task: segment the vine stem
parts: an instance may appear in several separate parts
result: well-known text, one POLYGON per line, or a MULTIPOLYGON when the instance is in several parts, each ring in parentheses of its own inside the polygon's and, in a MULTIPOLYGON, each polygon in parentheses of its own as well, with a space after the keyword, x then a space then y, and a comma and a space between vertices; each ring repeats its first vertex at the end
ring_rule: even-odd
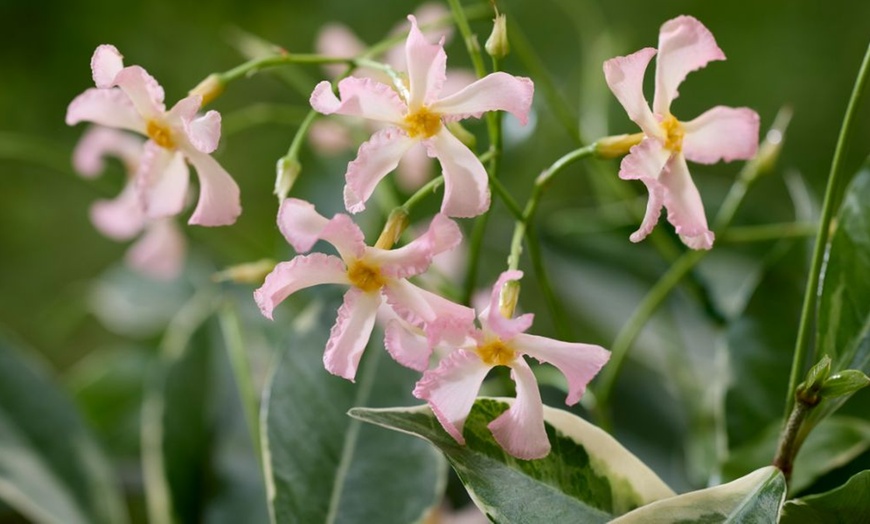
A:
POLYGON ((837 200, 845 181, 844 168, 846 148, 853 131, 853 125, 870 71, 870 45, 868 45, 853 88, 843 121, 833 157, 816 238, 801 314, 787 392, 786 407, 784 417, 788 420, 794 406, 794 394, 801 374, 805 371, 809 346, 808 339, 820 281, 830 230, 830 225, 838 204, 837 200))

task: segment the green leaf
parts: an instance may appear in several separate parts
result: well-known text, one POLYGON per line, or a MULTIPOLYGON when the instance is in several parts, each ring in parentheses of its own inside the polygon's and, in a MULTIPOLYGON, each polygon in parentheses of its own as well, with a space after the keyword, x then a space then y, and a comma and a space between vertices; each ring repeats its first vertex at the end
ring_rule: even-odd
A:
POLYGON ((855 475, 844 485, 825 493, 788 501, 784 506, 780 524, 865 524, 870 521, 870 470, 865 470, 855 475))
POLYGON ((127 521, 124 506, 109 464, 67 395, 57 387, 49 372, 27 355, 21 352, 4 336, 0 335, 0 451, 0 498, 30 520, 40 523, 113 523, 127 521))
MULTIPOLYGON (((797 493, 809 487, 817 479, 828 472, 846 464, 870 448, 870 422, 856 417, 832 416, 825 420, 808 436, 796 458, 790 483, 791 493, 797 493)), ((735 479, 749 471, 770 463, 775 453, 782 424, 775 421, 763 431, 759 438, 732 452, 727 463, 723 465, 723 477, 727 480, 735 479)))
POLYGON ((492 520, 502 523, 537 522, 561 522, 567 514, 576 522, 608 522, 611 518, 656 500, 673 496, 673 492, 652 471, 605 432, 570 413, 545 406, 544 417, 552 448, 551 453, 543 459, 528 461, 520 460, 506 454, 492 437, 487 424, 507 409, 512 399, 477 399, 464 425, 465 446, 458 444, 441 426, 428 406, 409 408, 370 409, 359 408, 351 411, 351 415, 362 420, 418 436, 432 443, 444 453, 477 504, 492 520))
MULTIPOLYGON (((322 358, 329 326, 334 322, 336 307, 323 307, 314 327, 288 334, 283 345, 285 349, 274 371, 262 415, 267 478, 273 521, 278 523, 341 522, 405 523, 418 521, 439 502, 446 480, 446 466, 439 454, 424 443, 406 436, 363 424, 347 416, 349 408, 361 405, 383 406, 412 402, 411 390, 419 375, 394 363, 377 344, 371 344, 364 356, 355 384, 329 374, 323 367, 322 358)), ((290 333, 291 327, 285 324, 283 328, 290 333)))
POLYGON ((712 524, 716 523, 765 524, 777 522, 786 492, 786 482, 780 471, 772 466, 768 466, 727 484, 688 493, 649 504, 613 521, 613 524, 669 524, 673 523, 688 524, 712 524))

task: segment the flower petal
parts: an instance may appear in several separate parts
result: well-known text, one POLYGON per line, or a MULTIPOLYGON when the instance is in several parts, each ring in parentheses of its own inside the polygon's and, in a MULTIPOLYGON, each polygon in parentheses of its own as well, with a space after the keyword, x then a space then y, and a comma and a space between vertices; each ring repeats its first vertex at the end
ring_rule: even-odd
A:
POLYGON ((300 199, 288 198, 282 202, 277 219, 279 229, 290 244, 298 252, 308 252, 318 240, 323 239, 334 245, 343 259, 360 258, 365 254, 365 245, 363 233, 351 220, 347 215, 337 214, 330 220, 319 214, 311 203, 300 199))
POLYGON ((714 239, 714 235, 708 228, 702 201, 689 172, 683 154, 678 154, 673 156, 666 169, 662 174, 660 181, 664 187, 664 205, 668 211, 668 220, 675 228, 682 241, 689 247, 693 249, 711 249, 714 239))
POLYGON ((631 148, 629 154, 622 160, 619 173, 619 177, 626 180, 637 179, 641 180, 647 188, 649 196, 644 218, 639 229, 630 236, 631 242, 640 242, 653 230, 659 219, 664 201, 664 188, 658 180, 661 175, 671 155, 670 151, 666 150, 657 139, 645 138, 641 143, 631 148))
POLYGON ((551 448, 545 429, 543 415, 543 405, 535 376, 529 366, 522 358, 517 358, 511 366, 511 377, 515 381, 517 393, 516 399, 511 405, 509 409, 488 425, 495 439, 503 449, 513 456, 526 460, 538 459, 546 456, 551 448))
POLYGON ((181 212, 186 202, 187 192, 189 181, 189 171, 180 151, 170 152, 151 141, 147 141, 145 145, 139 170, 136 175, 135 181, 137 189, 142 199, 145 212, 148 217, 155 218, 173 216, 181 212))
POLYGON ((444 197, 441 208, 441 213, 451 217, 472 217, 480 215, 488 209, 490 204, 490 194, 487 175, 484 167, 472 151, 447 130, 443 129, 433 136, 429 141, 442 167, 444 179, 444 197))
POLYGON ((117 49, 112 45, 105 44, 97 47, 92 57, 91 62, 92 75, 97 88, 109 88, 115 85, 114 81, 116 76, 123 68, 123 57, 117 49))
POLYGON ((749 108, 734 108, 718 106, 707 111, 693 120, 683 124, 685 135, 683 142, 683 153, 687 159, 697 163, 710 164, 723 160, 727 162, 734 160, 746 160, 756 155, 759 138, 759 115, 749 108))
POLYGON ((132 183, 128 183, 117 197, 112 200, 99 200, 90 207, 90 217, 93 224, 98 231, 107 237, 119 241, 125 241, 134 237, 142 230, 145 223, 145 216, 139 196, 132 183))
POLYGON ((660 136, 662 132, 650 109, 647 101, 643 93, 643 83, 645 71, 651 59, 656 53, 655 48, 645 48, 629 55, 615 58, 605 61, 603 67, 606 81, 611 90, 625 110, 631 120, 638 124, 648 136, 660 136))
POLYGON ((453 94, 439 100, 431 105, 431 111, 443 114, 449 119, 462 119, 470 117, 479 118, 484 112, 500 110, 509 112, 517 118, 524 126, 527 122, 529 111, 532 103, 534 91, 534 83, 528 78, 515 76, 502 72, 496 72, 482 78, 453 94))
POLYGON ((384 344, 387 351, 395 361, 404 366, 423 373, 428 367, 432 349, 425 334, 417 328, 395 317, 386 324, 384 344))
POLYGON ((458 348, 441 361, 437 368, 425 372, 412 393, 417 398, 427 401, 439 421, 447 432, 460 444, 465 444, 462 429, 482 383, 491 367, 482 362, 476 354, 458 348))
POLYGON ((198 203, 188 223, 192 225, 213 226, 220 226, 233 224, 241 213, 240 193, 239 188, 235 181, 223 168, 220 164, 207 154, 196 152, 188 152, 187 157, 194 166, 197 172, 200 188, 198 203))
POLYGON ((670 114, 670 103, 679 96, 678 88, 688 73, 702 68, 711 61, 725 60, 725 55, 718 46, 711 32, 695 18, 688 16, 680 16, 666 22, 660 29, 658 48, 659 55, 657 61, 653 111, 662 116, 670 114))
POLYGON ((419 29, 414 15, 408 15, 411 26, 405 46, 405 53, 410 92, 408 107, 411 112, 415 111, 424 105, 428 106, 435 101, 442 88, 446 78, 446 62, 447 58, 443 48, 443 36, 438 44, 430 44, 419 29))
POLYGON ((365 203, 370 197, 378 183, 390 172, 396 168, 401 158, 405 153, 417 141, 407 136, 402 130, 393 127, 379 130, 367 141, 360 146, 356 159, 349 163, 346 175, 346 185, 344 189, 344 199, 347 210, 352 213, 357 213, 365 209, 365 203))
POLYGON ((355 288, 351 288, 344 294, 344 301, 338 312, 337 320, 331 330, 330 335, 323 358, 325 368, 331 373, 342 377, 353 382, 361 356, 369 340, 373 329, 378 308, 382 300, 378 293, 367 293, 355 288))
POLYGON ((338 82, 339 98, 333 93, 332 86, 328 81, 322 81, 315 87, 310 98, 310 104, 317 111, 325 115, 336 114, 359 117, 396 124, 402 124, 406 107, 397 94, 391 87, 367 78, 347 77, 338 82))
POLYGON ((445 341, 458 344, 465 340, 466 336, 474 330, 474 311, 467 307, 454 303, 435 294, 422 289, 404 279, 396 279, 388 282, 382 291, 390 308, 404 321, 416 327, 424 327, 430 346, 445 341))
POLYGON ((120 71, 115 78, 115 83, 129 98, 141 116, 147 120, 162 118, 165 112, 164 97, 164 90, 157 81, 140 66, 128 66, 120 71))
POLYGON ((568 384, 568 393, 565 404, 572 405, 577 403, 583 394, 587 385, 609 359, 611 354, 601 346, 579 343, 571 343, 528 334, 519 334, 513 340, 513 345, 522 353, 535 358, 539 361, 551 364, 560 370, 567 380, 568 384))
POLYGON ((108 127, 125 129, 145 134, 146 124, 126 95, 119 89, 106 89, 90 88, 79 95, 72 101, 68 107, 65 119, 66 125, 74 125, 80 122, 85 121, 108 127))
POLYGON ((457 246, 462 241, 462 234, 457 224, 442 214, 436 214, 432 220, 426 232, 401 248, 388 250, 373 248, 369 248, 369 258, 380 266, 385 275, 395 278, 405 278, 425 272, 431 263, 434 256, 457 246))
POLYGON ((161 219, 148 224, 145 234, 126 252, 125 259, 130 267, 151 278, 158 280, 171 280, 177 277, 183 269, 186 251, 186 240, 173 219, 161 219))
POLYGON ((531 327, 534 318, 534 314, 525 314, 515 318, 505 318, 500 312, 500 301, 502 289, 508 282, 521 280, 524 272, 517 270, 510 270, 502 273, 492 288, 488 307, 481 312, 479 317, 485 328, 491 331, 503 340, 509 340, 531 327))
POLYGON ((140 158, 144 144, 143 140, 133 135, 110 128, 99 126, 95 126, 88 129, 77 144, 73 152, 73 165, 76 171, 86 178, 92 178, 101 174, 105 169, 104 158, 108 156, 116 157, 122 161, 128 173, 135 173, 138 169, 140 158))
POLYGON ((301 289, 321 284, 349 284, 346 274, 346 269, 342 261, 336 257, 319 253, 315 253, 310 255, 298 256, 287 262, 279 263, 266 277, 262 286, 254 291, 254 298, 264 316, 271 319, 274 308, 291 294, 301 289))

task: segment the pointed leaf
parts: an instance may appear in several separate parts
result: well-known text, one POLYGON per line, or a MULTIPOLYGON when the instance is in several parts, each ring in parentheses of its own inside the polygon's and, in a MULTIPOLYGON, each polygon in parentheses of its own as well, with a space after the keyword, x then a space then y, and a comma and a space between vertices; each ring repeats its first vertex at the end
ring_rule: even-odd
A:
POLYGON ((865 470, 855 475, 845 484, 835 489, 825 493, 788 501, 783 508, 781 524, 816 524, 820 523, 841 524, 864 524, 870 521, 870 470, 865 470))
POLYGON ((764 524, 777 522, 786 492, 786 482, 780 471, 772 466, 768 466, 727 484, 688 493, 653 503, 638 509, 613 521, 613 524, 668 524, 678 522, 682 524, 713 524, 717 523, 764 524))
POLYGON ((0 336, 0 459, 0 498, 24 516, 37 523, 110 523, 126 521, 123 503, 108 463, 67 395, 59 389, 45 369, 32 359, 18 351, 5 336, 0 336))
POLYGON ((568 515, 576 522, 608 522, 611 518, 653 501, 672 496, 673 492, 647 467, 605 432, 570 413, 545 406, 544 416, 553 451, 544 459, 527 461, 517 459, 506 454, 495 441, 486 425, 509 407, 510 399, 478 399, 465 423, 464 432, 466 446, 459 445, 440 425, 428 406, 409 408, 370 409, 359 408, 351 411, 351 415, 362 420, 418 436, 432 443, 444 453, 477 504, 495 522, 561 522, 568 515))
MULTIPOLYGON (((325 307, 320 315, 320 325, 289 336, 290 340, 273 373, 262 416, 269 493, 273 522, 281 523, 336 522, 376 522, 380 524, 418 522, 439 500, 445 484, 446 466, 440 456, 428 446, 407 436, 365 425, 347 416, 348 409, 360 405, 387 405, 414 401, 410 394, 418 375, 385 358, 384 349, 373 343, 366 351, 355 384, 330 374, 323 367, 322 358, 329 326, 335 319, 336 307, 325 307)), ((283 328, 289 332, 292 328, 284 324, 283 328)))

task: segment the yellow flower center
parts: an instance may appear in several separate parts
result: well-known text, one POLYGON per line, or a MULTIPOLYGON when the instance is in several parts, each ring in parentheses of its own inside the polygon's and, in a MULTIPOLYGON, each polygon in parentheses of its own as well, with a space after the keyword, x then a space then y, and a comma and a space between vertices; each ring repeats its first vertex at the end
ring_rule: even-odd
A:
POLYGON ((475 349, 478 355, 484 363, 492 366, 501 365, 507 365, 516 359, 516 352, 510 346, 506 344, 500 339, 496 338, 480 345, 475 349))
POLYGON ((379 267, 370 265, 363 261, 357 260, 351 264, 347 271, 347 275, 352 284, 356 287, 366 292, 373 292, 379 290, 386 284, 386 280, 382 275, 379 267))
POLYGON ((425 139, 434 136, 442 127, 441 115, 430 111, 427 107, 423 106, 416 111, 408 114, 404 118, 406 129, 410 137, 415 138, 419 137, 425 139))
POLYGON ((161 147, 168 149, 175 149, 175 143, 173 139, 172 132, 169 127, 159 122, 150 119, 147 123, 146 133, 148 137, 161 147))
POLYGON ((666 135, 665 148, 676 153, 681 152, 685 131, 682 124, 672 115, 668 115, 660 124, 666 135))

